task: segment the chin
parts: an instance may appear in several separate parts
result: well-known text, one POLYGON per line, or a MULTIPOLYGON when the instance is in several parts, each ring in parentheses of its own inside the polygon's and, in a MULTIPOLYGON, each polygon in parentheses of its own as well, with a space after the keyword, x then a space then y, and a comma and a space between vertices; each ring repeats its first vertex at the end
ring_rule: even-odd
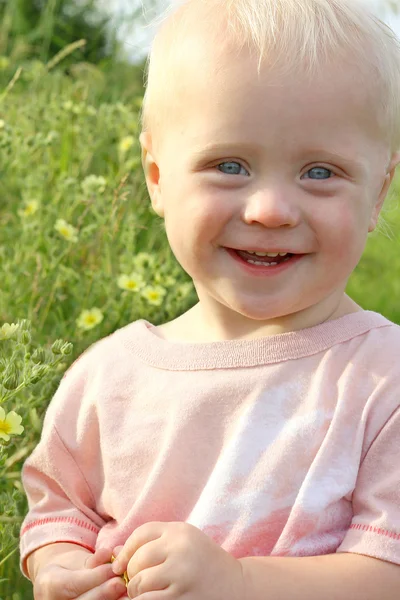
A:
POLYGON ((266 311, 265 305, 258 307, 242 306, 238 307, 238 306, 233 305, 229 307, 230 309, 246 318, 257 321, 263 322, 280 319, 288 316, 295 311, 282 311, 282 309, 278 310, 276 308, 272 307, 266 311))

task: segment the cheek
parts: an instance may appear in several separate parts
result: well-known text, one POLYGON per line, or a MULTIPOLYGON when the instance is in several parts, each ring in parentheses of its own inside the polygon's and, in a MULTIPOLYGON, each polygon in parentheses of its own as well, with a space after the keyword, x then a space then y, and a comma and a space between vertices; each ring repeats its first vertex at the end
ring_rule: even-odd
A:
POLYGON ((324 222, 321 226, 321 231, 322 235, 321 242, 326 249, 334 253, 336 257, 349 261, 353 258, 358 262, 365 245, 368 233, 369 215, 365 207, 361 206, 358 200, 358 205, 354 203, 350 200, 336 208, 334 212, 327 211, 324 217, 324 222))
POLYGON ((171 204, 165 214, 165 226, 169 244, 174 255, 184 270, 194 279, 200 278, 205 265, 211 265, 211 261, 215 258, 215 249, 226 241, 225 227, 229 220, 229 216, 219 199, 202 194, 198 195, 192 193, 188 196, 180 198, 171 211, 171 204))
POLYGON ((214 195, 201 194, 194 191, 187 190, 179 199, 174 199, 174 206, 170 205, 166 212, 165 219, 166 227, 171 233, 171 237, 185 241, 190 247, 197 246, 204 248, 205 243, 210 243, 217 239, 230 217, 224 203, 214 195))

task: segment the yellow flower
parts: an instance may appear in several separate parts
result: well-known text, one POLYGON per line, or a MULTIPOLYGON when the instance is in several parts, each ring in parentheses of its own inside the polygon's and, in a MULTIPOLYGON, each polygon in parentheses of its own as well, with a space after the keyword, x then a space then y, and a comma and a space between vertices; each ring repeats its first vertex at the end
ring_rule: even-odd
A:
POLYGON ((2 327, 0 329, 0 340, 4 340, 9 339, 13 337, 14 333, 18 330, 19 326, 18 324, 14 324, 4 323, 2 327))
POLYGON ((104 320, 104 316, 101 310, 97 308, 94 308, 90 310, 83 310, 76 322, 79 328, 86 330, 92 329, 104 320))
POLYGON ((18 214, 22 217, 28 217, 34 214, 38 211, 39 207, 39 202, 36 200, 31 200, 26 202, 25 201, 24 207, 23 209, 18 211, 18 214))
POLYGON ((78 240, 78 231, 76 228, 69 224, 63 219, 58 219, 55 226, 56 231, 65 239, 75 244, 78 240))
POLYGON ((143 289, 141 294, 149 303, 153 305, 160 306, 162 303, 167 292, 163 287, 159 286, 148 286, 143 289))
POLYGON ((20 425, 23 418, 14 411, 8 412, 7 417, 5 411, 0 405, 0 438, 8 442, 10 439, 10 435, 20 435, 24 431, 24 427, 20 425))
POLYGON ((145 284, 144 280, 141 274, 133 273, 129 276, 125 275, 121 275, 118 279, 118 285, 121 289, 136 292, 143 288, 145 284))
POLYGON ((0 119, 0 129, 4 129, 5 127, 5 121, 2 119, 0 119))
POLYGON ((125 153, 131 149, 135 142, 135 138, 132 136, 129 136, 122 138, 119 144, 119 151, 124 154, 125 153))

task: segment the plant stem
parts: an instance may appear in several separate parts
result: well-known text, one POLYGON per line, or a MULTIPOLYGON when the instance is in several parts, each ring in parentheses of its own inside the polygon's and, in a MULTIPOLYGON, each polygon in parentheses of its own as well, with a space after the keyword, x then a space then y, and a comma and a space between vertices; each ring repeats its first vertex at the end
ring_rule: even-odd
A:
POLYGON ((18 546, 16 546, 9 554, 0 561, 0 567, 18 550, 18 546))

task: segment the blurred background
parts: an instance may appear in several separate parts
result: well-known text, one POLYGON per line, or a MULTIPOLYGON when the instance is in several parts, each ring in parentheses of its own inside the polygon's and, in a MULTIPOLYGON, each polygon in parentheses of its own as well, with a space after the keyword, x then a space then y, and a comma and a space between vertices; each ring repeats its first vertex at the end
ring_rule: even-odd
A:
MULTIPOLYGON (((123 0, 99 0, 105 11, 110 15, 112 26, 116 26, 118 30, 118 37, 123 43, 127 56, 134 61, 139 60, 148 53, 152 37, 152 30, 144 26, 146 22, 149 23, 154 15, 158 14, 169 4, 168 0, 123 0), (135 18, 140 15, 140 18, 135 18), (123 18, 122 22, 119 20, 123 18)), ((398 0, 363 0, 365 4, 373 8, 376 14, 396 31, 400 35, 400 15, 398 11, 398 0)))
MULTIPOLYGON (((167 244, 163 223, 151 209, 143 176, 138 139, 145 61, 154 32, 151 23, 166 5, 166 0, 0 0, 0 469, 0 600, 32 600, 32 585, 20 574, 18 548, 19 530, 28 508, 20 480, 22 464, 39 440, 44 413, 67 367, 90 345, 135 319, 145 319, 156 325, 172 320, 198 302, 195 291, 186 273, 178 265, 167 244), (22 434, 7 421, 11 412, 16 412, 24 428, 22 434)), ((376 311, 400 325, 400 181, 397 175, 378 230, 370 236, 365 253, 349 283, 348 292, 363 308, 376 311)), ((400 15, 398 0, 363 0, 400 35, 400 15)))
MULTIPOLYGON (((157 15, 169 4, 169 0, 99 0, 99 5, 110 18, 110 27, 117 29, 117 37, 122 42, 125 56, 134 62, 139 61, 148 53, 153 33, 151 27, 147 27, 150 23, 153 17, 157 15)), ((400 11, 398 11, 398 0, 364 0, 365 4, 373 8, 376 14, 396 31, 400 36, 400 11)))
MULTIPOLYGON (((133 63, 140 63, 147 55, 151 42, 153 31, 150 25, 152 20, 169 4, 169 0, 54 0, 47 1, 41 0, 16 0, 12 3, 7 0, 0 0, 0 14, 13 13, 15 30, 25 34, 35 25, 40 14, 54 12, 64 19, 64 30, 68 29, 72 38, 77 38, 77 34, 82 32, 82 20, 89 21, 97 32, 97 39, 100 33, 110 40, 118 39, 118 46, 117 57, 133 63)), ((400 13, 398 0, 362 0, 365 5, 373 8, 376 14, 400 35, 400 13)))

